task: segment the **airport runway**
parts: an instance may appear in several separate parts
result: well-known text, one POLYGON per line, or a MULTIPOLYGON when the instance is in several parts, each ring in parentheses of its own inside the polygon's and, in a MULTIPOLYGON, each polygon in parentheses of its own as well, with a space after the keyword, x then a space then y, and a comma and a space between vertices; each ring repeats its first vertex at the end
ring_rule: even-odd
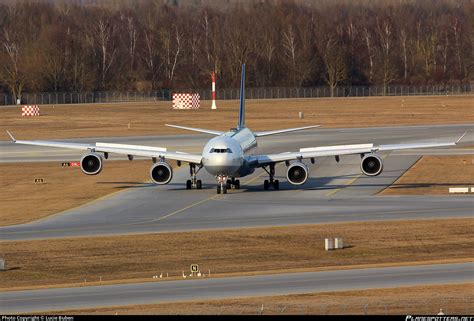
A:
MULTIPOLYGON (((185 191, 184 183, 188 176, 188 170, 185 166, 176 172, 172 182, 164 187, 146 183, 80 207, 27 224, 0 228, 0 241, 16 240, 143 233, 266 226, 274 226, 355 221, 472 217, 474 205, 474 198, 467 196, 408 196, 372 197, 391 184, 419 159, 420 151, 392 152, 385 160, 384 171, 379 177, 365 177, 359 173, 360 156, 344 156, 338 165, 333 158, 318 159, 317 164, 311 166, 311 177, 303 187, 293 186, 286 182, 284 165, 277 167, 277 175, 281 182, 281 191, 264 191, 262 187, 265 172, 261 170, 241 180, 242 190, 232 190, 228 195, 216 195, 214 178, 202 171, 198 176, 203 180, 204 190, 185 191)), ((372 141, 367 137, 375 137, 382 143, 403 142, 423 138, 442 137, 446 140, 452 140, 473 126, 466 125, 410 127, 320 130, 259 140, 261 149, 271 152, 294 150, 294 146, 300 141, 302 147, 339 143, 344 144, 372 141)), ((160 137, 156 145, 171 146, 185 140, 187 148, 196 148, 196 144, 203 143, 208 137, 181 136, 177 137, 160 137)), ((128 143, 141 144, 152 138, 124 139, 128 143)), ((16 159, 8 151, 2 154, 2 159, 16 159)), ((451 153, 450 149, 437 149, 437 153, 451 153)), ((474 132, 464 138, 472 143, 474 132)), ((45 156, 42 151, 37 155, 42 161, 45 156)), ((107 162, 104 167, 113 166, 113 162, 107 162)), ((464 150, 472 153, 472 148, 464 150)), ((31 161, 35 156, 29 155, 31 161)))
POLYGON ((344 270, 237 277, 192 279, 177 281, 163 281, 129 284, 36 290, 4 292, 0 294, 0 311, 4 314, 11 314, 61 310, 158 303, 178 301, 198 301, 242 297, 326 292, 422 285, 471 282, 474 274, 474 263, 459 263, 455 264, 426 265, 397 267, 344 270))

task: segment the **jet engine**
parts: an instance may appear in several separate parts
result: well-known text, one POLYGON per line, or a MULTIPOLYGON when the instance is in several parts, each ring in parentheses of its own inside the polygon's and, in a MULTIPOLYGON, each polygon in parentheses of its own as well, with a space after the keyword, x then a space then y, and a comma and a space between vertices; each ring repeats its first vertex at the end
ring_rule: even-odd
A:
POLYGON ((103 167, 103 160, 101 155, 94 153, 89 153, 83 155, 80 162, 81 168, 81 169, 85 174, 90 175, 96 175, 100 173, 103 167))
POLYGON ((368 154, 363 157, 361 161, 361 170, 365 175, 370 176, 377 176, 382 172, 383 168, 383 161, 381 157, 377 154, 368 154))
POLYGON ((171 167, 168 163, 164 162, 158 162, 152 166, 150 170, 150 174, 152 181, 156 184, 163 185, 168 184, 171 180, 173 175, 173 171, 171 167))
POLYGON ((291 164, 290 164, 287 170, 287 180, 293 185, 300 185, 304 184, 307 180, 309 173, 308 167, 304 164, 300 162, 295 162, 291 164))

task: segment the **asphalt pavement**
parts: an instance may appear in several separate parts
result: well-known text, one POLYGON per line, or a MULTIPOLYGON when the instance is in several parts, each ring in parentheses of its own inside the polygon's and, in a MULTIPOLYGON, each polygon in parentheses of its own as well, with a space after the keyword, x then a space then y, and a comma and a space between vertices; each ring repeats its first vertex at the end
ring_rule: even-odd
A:
POLYGON ((189 279, 177 281, 153 281, 142 283, 33 290, 0 292, 0 314, 11 314, 74 309, 78 309, 145 304, 153 304, 177 301, 202 301, 212 299, 221 299, 254 296, 267 296, 289 294, 312 293, 409 286, 471 282, 474 275, 474 263, 427 265, 341 270, 317 272, 293 273, 238 277, 189 279))

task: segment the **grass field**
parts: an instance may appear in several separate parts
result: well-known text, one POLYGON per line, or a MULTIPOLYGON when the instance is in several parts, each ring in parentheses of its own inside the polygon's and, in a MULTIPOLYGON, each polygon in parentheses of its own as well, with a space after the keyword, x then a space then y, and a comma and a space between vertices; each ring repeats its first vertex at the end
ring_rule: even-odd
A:
POLYGON ((0 226, 24 223, 84 204, 98 198, 125 188, 142 185, 144 181, 149 180, 149 170, 152 164, 151 160, 145 161, 139 160, 137 161, 120 161, 106 162, 103 170, 99 175, 93 176, 84 175, 79 167, 61 167, 61 162, 4 164, 0 164, 0 175, 1 179, 0 190, 0 226), (44 184, 34 184, 34 178, 44 178, 44 184))
POLYGON ((474 241, 474 219, 465 219, 368 222, 243 229, 237 229, 123 236, 0 242, 0 251, 7 262, 9 270, 0 274, 0 287, 4 289, 35 286, 90 285, 102 279, 102 283, 152 281, 152 276, 169 273, 170 278, 181 277, 182 271, 189 271, 190 264, 198 264, 205 274, 210 270, 213 277, 262 273, 276 273, 356 267, 381 264, 396 265, 430 261, 436 263, 472 260, 474 241), (325 237, 342 237, 347 249, 327 252, 323 249, 325 237))
MULTIPOLYGON (((424 156, 402 176, 389 187, 381 192, 380 195, 421 195, 434 194, 436 195, 449 194, 449 187, 474 187, 474 156, 470 155, 465 155, 461 156, 424 156)), ((474 197, 474 193, 467 194, 474 197)))
POLYGON ((360 315, 364 314, 435 315, 442 309, 445 314, 458 315, 468 315, 473 313, 474 307, 473 297, 474 293, 474 283, 422 286, 335 292, 245 298, 218 300, 198 300, 187 302, 129 306, 105 308, 63 311, 58 311, 54 314, 166 314, 209 314, 213 315, 240 314, 261 315, 290 314, 355 314, 360 315))
MULTIPOLYGON (((171 102, 156 102, 112 104, 72 105, 41 106, 41 117, 21 117, 20 108, 0 108, 0 139, 6 140, 10 139, 3 130, 9 129, 20 139, 40 139, 84 137, 153 135, 184 133, 182 130, 164 127, 165 123, 221 130, 226 130, 237 125, 238 101, 219 101, 217 110, 210 110, 210 101, 203 101, 201 110, 171 110, 171 102)), ((474 121, 474 100, 472 96, 418 96, 412 97, 329 98, 280 100, 247 100, 247 125, 254 130, 274 129, 319 124, 325 127, 362 127, 396 125, 437 124, 470 123, 474 121), (303 119, 297 118, 300 111, 305 113, 303 119)))

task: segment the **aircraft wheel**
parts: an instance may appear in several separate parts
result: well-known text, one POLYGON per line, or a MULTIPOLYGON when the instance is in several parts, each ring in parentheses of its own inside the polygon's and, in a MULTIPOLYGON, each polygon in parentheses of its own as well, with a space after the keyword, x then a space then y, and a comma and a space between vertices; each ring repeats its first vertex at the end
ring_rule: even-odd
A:
POLYGON ((273 184, 273 186, 275 190, 279 190, 279 180, 275 180, 273 184))
POLYGON ((228 187, 224 186, 223 185, 222 194, 227 194, 227 188, 228 187))
POLYGON ((201 180, 197 180, 196 184, 196 188, 198 189, 202 189, 202 181, 201 180))
POLYGON ((269 188, 269 181, 268 180, 264 180, 264 190, 268 190, 269 188))
POLYGON ((186 189, 188 190, 192 188, 192 184, 191 180, 187 180, 186 183, 186 189))
POLYGON ((220 194, 221 192, 221 186, 219 185, 217 185, 217 194, 220 194))
POLYGON ((231 189, 232 184, 231 180, 227 180, 226 183, 225 187, 227 188, 225 189, 231 189))
POLYGON ((235 189, 240 189, 240 180, 237 179, 237 181, 236 179, 234 185, 235 189))

